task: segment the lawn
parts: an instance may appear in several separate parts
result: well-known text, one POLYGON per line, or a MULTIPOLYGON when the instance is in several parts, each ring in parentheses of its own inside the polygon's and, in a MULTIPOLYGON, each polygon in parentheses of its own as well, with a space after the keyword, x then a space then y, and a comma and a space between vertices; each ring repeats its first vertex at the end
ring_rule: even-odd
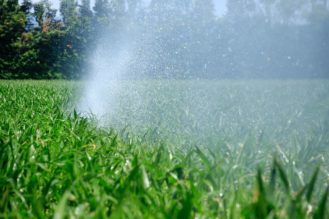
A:
POLYGON ((287 80, 205 81, 161 81, 118 81, 114 93, 110 87, 101 94, 103 115, 91 114, 80 100, 79 95, 83 94, 83 82, 55 81, 0 81, 0 218, 195 218, 328 218, 327 200, 329 177, 329 80, 287 80))

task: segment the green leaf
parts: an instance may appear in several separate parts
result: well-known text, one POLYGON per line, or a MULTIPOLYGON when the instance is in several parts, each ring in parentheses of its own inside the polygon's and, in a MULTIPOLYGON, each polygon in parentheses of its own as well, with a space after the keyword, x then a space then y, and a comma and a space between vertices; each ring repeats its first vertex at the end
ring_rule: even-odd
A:
POLYGON ((287 192, 290 193, 290 187, 288 179, 286 174, 283 168, 276 159, 275 164, 277 168, 279 173, 279 177, 281 180, 287 192))
POLYGON ((55 212, 53 218, 54 219, 63 219, 65 217, 66 213, 66 205, 68 198, 70 194, 68 191, 66 192, 65 192, 57 206, 56 205, 55 212))
POLYGON ((317 167, 313 174, 311 179, 308 185, 307 193, 306 194, 306 198, 308 202, 310 202, 312 197, 313 192, 315 187, 315 183, 319 172, 319 167, 317 167))
POLYGON ((327 218, 326 216, 326 212, 327 208, 326 208, 328 196, 329 191, 329 187, 328 186, 322 197, 320 201, 317 209, 315 213, 314 214, 314 219, 323 219, 327 218))

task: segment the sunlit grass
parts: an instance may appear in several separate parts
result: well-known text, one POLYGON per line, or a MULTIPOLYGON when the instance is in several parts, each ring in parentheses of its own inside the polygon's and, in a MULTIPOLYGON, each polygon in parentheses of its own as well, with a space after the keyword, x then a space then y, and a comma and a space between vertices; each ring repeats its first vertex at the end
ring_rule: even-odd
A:
MULTIPOLYGON (((242 83, 226 82, 225 87, 219 97, 233 96, 233 103, 229 98, 224 101, 235 112, 227 115, 232 118, 240 112, 237 108, 247 106, 244 99, 238 104, 235 97, 244 92, 247 83, 255 97, 264 102, 253 108, 243 111, 248 115, 258 115, 253 111, 266 102, 272 95, 277 102, 267 108, 275 107, 282 100, 293 110, 306 94, 315 95, 313 109, 309 101, 305 105, 307 116, 303 117, 313 132, 299 130, 298 110, 295 118, 285 117, 287 111, 282 109, 279 119, 296 122, 289 127, 267 127, 274 132, 272 136, 269 132, 264 136, 252 129, 237 130, 228 128, 215 138, 192 138, 188 141, 175 137, 167 140, 160 132, 166 132, 166 126, 171 127, 171 123, 164 123, 162 129, 142 131, 131 128, 122 129, 100 128, 95 120, 86 118, 72 110, 72 99, 80 85, 76 82, 52 81, 26 81, 22 82, 0 81, 0 218, 43 218, 47 217, 62 218, 208 218, 327 218, 329 137, 328 126, 325 119, 328 108, 328 85, 326 81, 300 82, 268 82, 265 87, 259 82, 247 81, 242 83), (287 145, 274 141, 285 130, 290 133, 283 138, 287 145), (306 89, 305 94, 290 94, 290 98, 285 97, 287 91, 302 91, 306 89), (312 86, 316 86, 319 92, 310 94, 312 86), (278 92, 262 94, 263 89, 278 92), (230 137, 225 139, 225 133, 230 137), (315 118, 317 114, 321 119, 315 118)), ((180 96, 179 86, 204 86, 205 90, 209 89, 209 81, 194 85, 178 81, 173 90, 180 96)), ((187 136, 197 135, 198 129, 193 129, 187 136)), ((274 123, 257 121, 254 126, 274 123)), ((211 133, 212 126, 201 130, 207 130, 211 133)), ((269 112, 269 116, 273 116, 273 112, 269 112)), ((176 114, 182 113, 177 109, 176 114)), ((182 130, 178 123, 178 130, 182 130)), ((150 98, 154 98, 155 92, 150 98)))

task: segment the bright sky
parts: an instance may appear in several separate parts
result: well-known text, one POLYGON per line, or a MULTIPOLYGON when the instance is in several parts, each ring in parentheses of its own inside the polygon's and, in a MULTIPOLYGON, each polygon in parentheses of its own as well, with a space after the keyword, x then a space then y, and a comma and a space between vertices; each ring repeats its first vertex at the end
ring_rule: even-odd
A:
POLYGON ((224 15, 226 12, 226 1, 228 0, 214 0, 216 13, 217 14, 220 16, 224 15))
MULTIPOLYGON (((226 10, 226 1, 228 0, 213 0, 215 4, 215 8, 216 14, 220 16, 224 14, 225 14, 226 10)), ((50 0, 50 1, 52 4, 53 8, 59 9, 57 8, 59 8, 60 0, 50 0)), ((91 0, 91 7, 93 7, 95 0, 91 0)), ((150 2, 150 0, 144 0, 145 3, 150 2)), ((38 2, 38 0, 31 0, 34 2, 38 2)))

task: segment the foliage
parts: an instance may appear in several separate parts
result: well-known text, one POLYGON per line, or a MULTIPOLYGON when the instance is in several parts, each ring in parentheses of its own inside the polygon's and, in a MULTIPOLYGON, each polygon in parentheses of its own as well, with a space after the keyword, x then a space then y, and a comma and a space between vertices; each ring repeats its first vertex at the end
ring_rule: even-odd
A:
MULTIPOLYGON (((328 192, 327 186, 328 148, 324 153, 315 142, 309 146, 299 141, 294 148, 283 148, 277 151, 277 155, 272 158, 272 147, 263 141, 261 146, 251 139, 237 145, 232 142, 219 141, 219 147, 204 147, 200 144, 194 146, 189 144, 180 146, 160 140, 151 129, 146 135, 136 135, 130 132, 97 127, 93 121, 70 111, 72 95, 80 89, 80 83, 60 81, 1 81, 0 86, 0 145, 0 218, 7 218, 106 218, 110 217, 115 218, 328 218, 327 200, 328 192), (320 156, 324 157, 321 169, 309 167, 310 163, 316 166, 316 158, 320 156), (301 169, 292 161, 297 161, 312 170, 301 169), (301 179, 305 179, 305 183, 296 184, 301 179), (306 176, 297 175, 301 170, 306 176), (258 150, 264 151, 260 156, 258 150), (256 172, 256 165, 260 166, 256 172)), ((245 85, 227 81, 227 94, 237 88, 244 89, 245 85)), ((323 132, 323 139, 328 139, 328 132, 323 132)), ((276 84, 271 84, 272 88, 276 89, 276 84)), ((245 141, 237 135, 238 140, 245 141)), ((295 81, 289 83, 292 87, 295 81)), ((209 86, 206 81, 203 86, 209 86)), ((284 96, 284 91, 279 91, 284 96)))
POLYGON ((29 0, 25 0, 20 4, 15 0, 0 0, 0 47, 1 51, 0 62, 0 79, 55 78, 78 79, 88 74, 88 63, 93 61, 93 52, 103 49, 108 56, 116 56, 120 49, 117 44, 131 44, 134 50, 131 60, 127 65, 130 72, 126 77, 152 78, 156 77, 169 78, 235 78, 239 77, 258 78, 327 78, 329 44, 327 40, 329 35, 329 11, 325 1, 274 0, 227 0, 227 13, 220 18, 215 15, 214 4, 212 0, 203 1, 199 0, 170 1, 154 0, 144 7, 142 1, 106 0, 96 0, 91 10, 90 1, 62 0, 59 11, 52 8, 49 0, 41 0, 34 4, 29 0))
POLYGON ((13 69, 12 64, 12 59, 16 58, 19 54, 17 47, 15 43, 19 40, 21 35, 24 31, 25 23, 25 18, 24 13, 20 11, 20 8, 17 1, 11 0, 12 1, 2 0, 0 2, 0 49, 1 53, 0 54, 0 77, 7 77, 13 69))
MULTIPOLYGON (((92 24, 84 19, 79 20, 78 16, 74 14, 70 15, 66 20, 66 24, 56 18, 56 10, 51 9, 49 1, 44 0, 33 5, 27 1, 20 7, 17 2, 4 0, 1 3, 1 12, 0 37, 2 53, 0 59, 0 79, 23 79, 32 78, 36 79, 67 78, 67 79, 76 78, 82 73, 81 69, 86 59, 85 51, 91 43, 89 42, 90 26, 92 24), (32 13, 32 7, 35 12, 32 13), (34 22, 32 18, 36 18, 34 22)), ((76 9, 76 4, 73 8, 76 9)))

